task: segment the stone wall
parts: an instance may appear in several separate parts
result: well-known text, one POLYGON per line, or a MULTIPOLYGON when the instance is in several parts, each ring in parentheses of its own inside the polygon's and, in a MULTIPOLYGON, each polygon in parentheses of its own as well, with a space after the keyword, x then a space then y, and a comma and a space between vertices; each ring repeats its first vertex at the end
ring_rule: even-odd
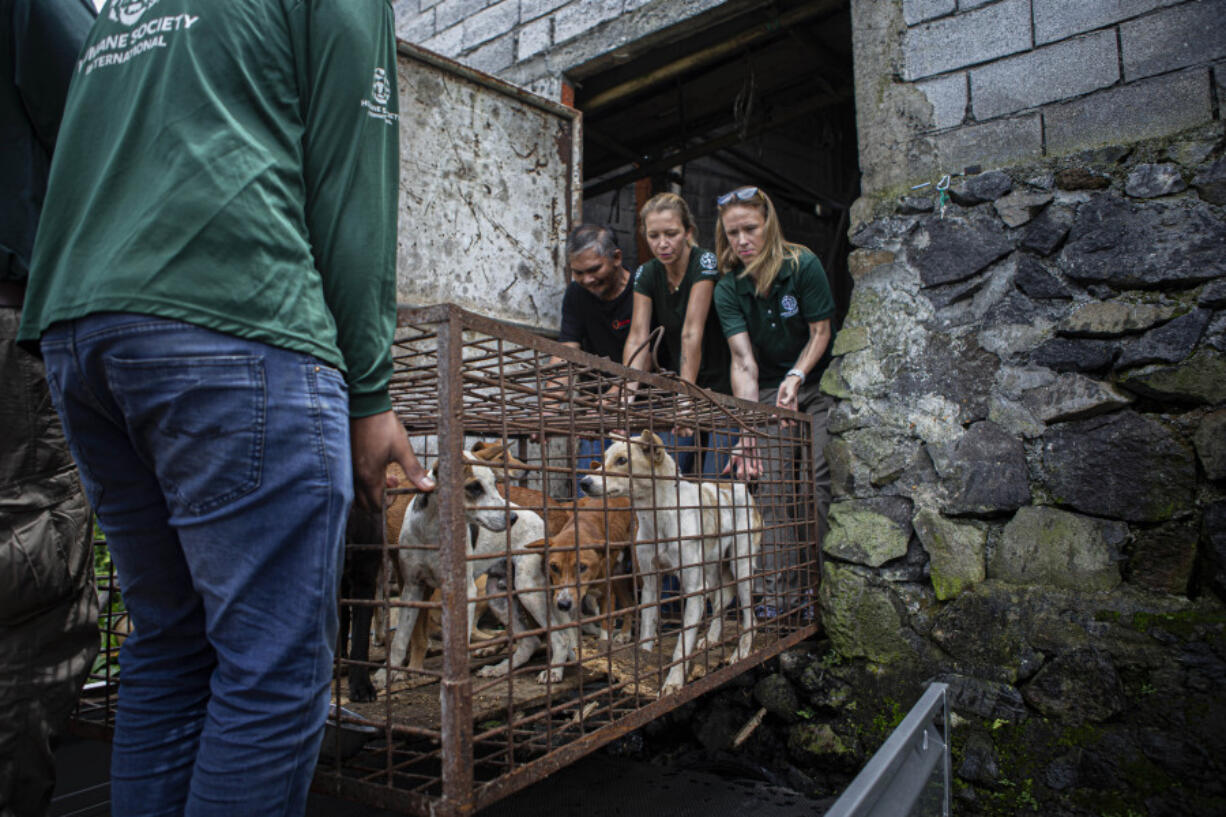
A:
POLYGON ((932 196, 877 201, 875 214, 852 235, 855 293, 822 388, 841 399, 830 419, 831 442, 826 450, 835 486, 821 593, 826 632, 835 654, 855 667, 841 670, 856 699, 877 685, 899 700, 913 700, 920 681, 939 677, 953 684, 965 805, 988 810, 1008 782, 1026 781, 1045 813, 1079 813, 1077 804, 1115 796, 1121 807, 1085 813, 1210 813, 1226 806, 1226 517, 1226 138, 1214 123, 1172 139, 1091 151, 1058 160, 986 172, 956 182, 942 214, 932 196))
POLYGON ((856 62, 857 112, 865 193, 897 188, 974 165, 990 167, 1070 153, 1105 143, 1119 144, 1175 133, 1218 118, 1226 65, 1226 0, 852 0, 856 62))

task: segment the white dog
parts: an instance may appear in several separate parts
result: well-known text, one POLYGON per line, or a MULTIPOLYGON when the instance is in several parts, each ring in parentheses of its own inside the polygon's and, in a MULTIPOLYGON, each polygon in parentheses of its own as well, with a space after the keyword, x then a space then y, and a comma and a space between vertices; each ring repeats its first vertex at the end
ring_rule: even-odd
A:
POLYGON ((728 659, 729 664, 748 657, 752 648, 754 618, 751 601, 753 568, 760 548, 762 520, 745 484, 732 482, 701 482, 682 479, 672 458, 657 435, 645 431, 637 437, 617 442, 606 450, 601 471, 579 481, 584 491, 592 496, 630 496, 637 517, 636 556, 642 575, 641 649, 654 650, 659 614, 659 573, 677 573, 684 596, 683 629, 676 646, 671 667, 660 694, 676 693, 686 681, 689 658, 706 644, 717 644, 722 634, 723 612, 735 596, 741 611, 742 631, 737 648, 728 659), (708 600, 714 614, 704 641, 698 641, 698 627, 708 600))
MULTIPOLYGON (((398 541, 397 557, 402 583, 400 598, 402 603, 420 603, 428 599, 435 588, 442 586, 439 510, 441 500, 437 492, 415 494, 406 510, 398 541)), ((514 511, 497 490, 494 470, 487 464, 489 460, 465 451, 461 495, 467 521, 489 531, 504 531, 518 521, 518 511, 514 511)), ((388 653, 392 668, 403 667, 421 607, 409 606, 401 608, 397 628, 388 653)), ((385 669, 380 669, 372 679, 376 687, 384 686, 391 680, 385 669)), ((471 560, 468 569, 468 587, 470 600, 477 596, 471 560)), ((470 614, 469 630, 475 625, 470 614)), ((430 472, 436 474, 437 467, 430 472)))
MULTIPOLYGON (((539 515, 508 500, 507 505, 514 510, 517 520, 508 533, 498 533, 478 528, 469 569, 470 622, 474 611, 476 588, 472 577, 497 567, 510 557, 513 591, 508 604, 494 604, 494 599, 490 597, 490 605, 512 635, 518 630, 525 631, 530 627, 554 628, 549 631, 550 667, 538 675, 538 683, 557 683, 562 679, 564 662, 572 659, 577 651, 578 634, 573 624, 573 616, 549 608, 543 554, 538 552, 521 552, 526 545, 540 541, 545 535, 545 524, 539 515), (518 606, 530 615, 529 621, 516 614, 518 606)), ((482 668, 477 674, 481 677, 500 677, 522 665, 536 652, 541 642, 537 635, 518 638, 511 656, 499 663, 482 668)), ((487 597, 494 594, 487 582, 487 597)))

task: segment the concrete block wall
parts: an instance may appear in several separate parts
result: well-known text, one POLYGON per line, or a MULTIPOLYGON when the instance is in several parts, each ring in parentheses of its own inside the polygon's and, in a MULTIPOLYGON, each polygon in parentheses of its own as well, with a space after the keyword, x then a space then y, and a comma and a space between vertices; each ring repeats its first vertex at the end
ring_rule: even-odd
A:
POLYGON ((968 165, 999 166, 1106 144, 1126 143, 1173 133, 1219 118, 1226 71, 1226 0, 892 0, 852 0, 855 39, 895 34, 879 46, 857 43, 857 97, 865 193, 886 190, 935 174, 960 171, 968 165), (907 161, 897 161, 901 149, 907 161))
POLYGON ((455 60, 472 68, 495 75, 551 98, 559 98, 563 73, 588 60, 668 26, 724 4, 727 0, 396 0, 397 36, 455 60))

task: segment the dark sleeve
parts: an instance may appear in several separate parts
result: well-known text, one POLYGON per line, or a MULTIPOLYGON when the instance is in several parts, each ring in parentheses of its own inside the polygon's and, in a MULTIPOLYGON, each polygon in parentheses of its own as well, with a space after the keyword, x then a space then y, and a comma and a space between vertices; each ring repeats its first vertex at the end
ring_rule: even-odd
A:
POLYGON ((648 265, 644 264, 639 266, 633 276, 633 292, 641 294, 651 298, 654 291, 654 278, 648 265))
POLYGON ((81 0, 17 0, 13 7, 14 81, 38 139, 49 156, 53 153, 55 143, 77 57, 95 19, 94 12, 81 0))
POLYGON ((813 253, 805 251, 799 260, 797 293, 800 297, 802 315, 807 322, 811 323, 833 318, 835 313, 835 307, 825 271, 821 263, 813 253))
POLYGON ((713 295, 713 301, 722 329, 725 339, 748 330, 747 324, 741 311, 733 284, 734 280, 730 274, 726 274, 716 283, 713 295))
POLYGON ((300 41, 295 46, 305 126, 304 145, 307 226, 328 309, 336 322, 338 345, 345 359, 352 417, 364 417, 391 408, 387 387, 392 371, 391 346, 396 317, 396 265, 399 165, 399 106, 393 10, 389 2, 336 2, 332 0, 307 0, 300 41))
POLYGON ((571 283, 564 292, 561 317, 561 325, 558 340, 564 343, 581 343, 584 333, 583 327, 584 323, 579 300, 579 286, 571 283))

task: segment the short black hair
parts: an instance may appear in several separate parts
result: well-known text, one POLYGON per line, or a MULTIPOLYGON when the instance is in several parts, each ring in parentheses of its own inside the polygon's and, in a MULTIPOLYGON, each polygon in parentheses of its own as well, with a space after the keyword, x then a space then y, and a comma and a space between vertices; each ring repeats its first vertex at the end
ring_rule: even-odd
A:
POLYGON ((620 249, 615 234, 611 228, 605 225, 584 223, 580 225, 570 232, 567 243, 567 256, 574 256, 591 249, 596 249, 600 255, 610 258, 620 249))

